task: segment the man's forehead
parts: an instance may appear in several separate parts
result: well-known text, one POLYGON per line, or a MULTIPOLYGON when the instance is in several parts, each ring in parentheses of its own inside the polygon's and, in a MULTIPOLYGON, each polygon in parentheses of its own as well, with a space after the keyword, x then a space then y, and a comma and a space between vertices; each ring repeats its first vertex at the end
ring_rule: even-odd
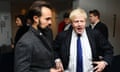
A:
POLYGON ((41 12, 52 12, 52 10, 50 8, 46 7, 42 7, 41 10, 41 12))
POLYGON ((41 10, 41 15, 44 16, 51 16, 52 14, 52 10, 46 7, 42 7, 41 10))

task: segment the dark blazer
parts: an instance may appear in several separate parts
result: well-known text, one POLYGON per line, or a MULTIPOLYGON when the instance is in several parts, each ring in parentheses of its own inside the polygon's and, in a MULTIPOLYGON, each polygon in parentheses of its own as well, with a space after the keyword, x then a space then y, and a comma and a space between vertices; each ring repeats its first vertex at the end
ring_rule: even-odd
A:
MULTIPOLYGON (((103 35, 107 40, 108 38, 108 33, 109 35, 108 30, 108 29, 106 25, 104 23, 100 22, 98 22, 94 28, 94 30, 98 30, 98 31, 102 33, 100 34, 104 34, 103 35)), ((90 28, 92 27, 90 26, 89 26, 90 28)))
MULTIPOLYGON (((101 35, 103 34, 99 34, 99 33, 98 31, 94 31, 89 28, 86 28, 87 35, 89 40, 92 52, 93 61, 95 61, 99 60, 99 56, 101 56, 105 57, 102 59, 105 60, 108 64, 112 64, 111 63, 113 52, 112 48, 113 50, 113 48, 109 42, 101 35), (102 52, 102 55, 101 54, 102 52)), ((58 35, 57 36, 54 42, 54 48, 56 52, 56 57, 59 57, 62 61, 64 68, 65 69, 69 68, 68 67, 69 62, 70 50, 71 37, 72 33, 72 29, 69 29, 69 30, 62 32, 58 35)))
POLYGON ((27 26, 23 26, 19 28, 16 33, 15 38, 14 44, 16 47, 16 44, 19 40, 24 34, 25 33, 28 31, 29 27, 27 26))
POLYGON ((46 38, 40 30, 38 31, 37 31, 31 27, 30 28, 28 31, 29 32, 26 32, 18 42, 15 49, 15 68, 14 66, 15 72, 49 72, 50 68, 54 66, 54 59, 53 50, 50 42, 49 39, 46 38))

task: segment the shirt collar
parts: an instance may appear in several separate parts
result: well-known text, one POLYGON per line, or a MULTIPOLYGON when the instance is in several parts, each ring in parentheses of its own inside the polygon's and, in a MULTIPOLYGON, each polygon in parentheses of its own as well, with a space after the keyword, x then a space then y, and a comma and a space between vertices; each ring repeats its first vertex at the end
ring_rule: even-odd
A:
MULTIPOLYGON (((84 37, 86 33, 86 29, 84 29, 83 34, 82 32, 81 37, 84 37)), ((77 37, 77 34, 73 29, 72 33, 74 37, 77 37)))
POLYGON ((92 28, 93 30, 94 28, 97 24, 98 22, 99 24, 100 20, 97 20, 94 24, 90 24, 92 28))

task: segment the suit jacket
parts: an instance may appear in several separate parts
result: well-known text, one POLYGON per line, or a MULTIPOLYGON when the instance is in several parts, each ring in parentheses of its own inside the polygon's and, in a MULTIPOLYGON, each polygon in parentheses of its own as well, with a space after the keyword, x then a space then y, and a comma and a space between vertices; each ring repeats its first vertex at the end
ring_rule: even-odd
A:
POLYGON ((29 31, 23 35, 23 36, 18 42, 15 48, 15 72, 49 72, 49 70, 52 66, 53 68, 54 63, 54 59, 53 50, 50 42, 49 39, 46 38, 41 31, 37 31, 31 27, 30 27, 29 31))
MULTIPOLYGON (((113 49, 111 45, 102 35, 101 33, 100 35, 98 31, 94 31, 89 28, 86 28, 87 35, 89 40, 92 52, 92 57, 93 61, 95 61, 99 60, 99 55, 100 57, 102 52, 103 60, 105 60, 108 64, 112 64, 111 63, 112 58, 113 52, 112 48, 113 49)), ((59 57, 62 61, 64 69, 67 69, 68 67, 69 62, 70 50, 70 46, 72 33, 72 29, 69 29, 69 30, 62 32, 58 35, 57 36, 54 43, 54 48, 56 52, 56 57, 59 57)))
MULTIPOLYGON (((94 28, 94 30, 98 30, 98 31, 102 33, 100 34, 104 34, 103 35, 107 40, 108 38, 108 30, 107 26, 103 23, 102 22, 98 22, 94 28)), ((90 28, 92 27, 90 26, 89 26, 90 28)))
POLYGON ((16 44, 23 35, 28 31, 29 27, 27 26, 23 26, 19 28, 16 33, 15 38, 14 44, 16 47, 16 44))

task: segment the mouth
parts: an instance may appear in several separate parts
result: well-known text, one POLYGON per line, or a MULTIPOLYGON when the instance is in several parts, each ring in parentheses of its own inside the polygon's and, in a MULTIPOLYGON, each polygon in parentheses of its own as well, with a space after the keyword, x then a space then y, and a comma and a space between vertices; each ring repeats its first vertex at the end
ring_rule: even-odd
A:
POLYGON ((81 31, 83 29, 81 28, 77 28, 78 31, 81 31))
POLYGON ((78 34, 82 34, 83 30, 83 28, 80 28, 80 27, 76 29, 76 31, 78 34))

